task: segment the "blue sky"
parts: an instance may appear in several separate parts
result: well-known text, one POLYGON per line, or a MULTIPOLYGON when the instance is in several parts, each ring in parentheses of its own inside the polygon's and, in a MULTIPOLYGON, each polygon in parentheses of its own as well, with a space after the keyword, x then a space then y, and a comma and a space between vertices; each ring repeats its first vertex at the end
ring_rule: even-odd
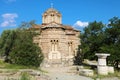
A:
POLYGON ((61 12, 62 16, 62 23, 65 24, 70 25, 76 27, 81 30, 85 27, 84 26, 88 25, 88 22, 92 22, 96 20, 97 21, 102 21, 102 22, 107 24, 109 19, 115 16, 116 16, 120 17, 120 0, 0 0, 0 34, 1 34, 3 30, 9 29, 13 29, 19 26, 21 22, 26 21, 26 22, 28 21, 35 20, 37 24, 41 24, 42 17, 42 13, 52 6, 49 4, 53 3, 54 4, 54 8, 61 12))

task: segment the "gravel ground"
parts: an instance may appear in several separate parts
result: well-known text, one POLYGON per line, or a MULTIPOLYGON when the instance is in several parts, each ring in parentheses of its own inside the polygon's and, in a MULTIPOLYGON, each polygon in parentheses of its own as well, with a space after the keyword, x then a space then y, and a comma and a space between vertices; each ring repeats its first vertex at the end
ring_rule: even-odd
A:
MULTIPOLYGON (((76 74, 74 69, 73 68, 75 67, 57 67, 51 68, 53 67, 49 68, 41 68, 44 70, 48 72, 49 73, 44 73, 40 76, 36 77, 36 80, 94 80, 92 78, 78 75, 77 72, 76 74)), ((8 77, 9 77, 9 80, 16 80, 20 77, 18 76, 13 75, 15 76, 6 76, 0 75, 0 80, 8 80, 8 77)), ((95 80, 120 80, 120 79, 116 78, 118 77, 112 77, 114 78, 110 78, 98 79, 95 80)))
POLYGON ((119 79, 116 77, 112 78, 105 78, 100 80, 120 80, 120 79, 119 79))
POLYGON ((74 73, 68 72, 70 71, 70 67, 63 67, 65 68, 61 67, 63 68, 45 68, 47 69, 44 69, 48 71, 47 75, 52 79, 50 80, 94 80, 88 77, 81 76, 74 73))
MULTIPOLYGON (((45 75, 48 75, 51 79, 52 80, 95 80, 89 77, 81 76, 75 73, 74 72, 74 70, 71 70, 71 67, 64 67, 60 68, 56 67, 58 68, 45 68, 43 69, 49 72, 45 75), (73 72, 72 72, 72 71, 73 71, 73 72)), ((119 78, 115 77, 111 78, 107 78, 101 79, 95 79, 98 80, 120 80, 119 78)))

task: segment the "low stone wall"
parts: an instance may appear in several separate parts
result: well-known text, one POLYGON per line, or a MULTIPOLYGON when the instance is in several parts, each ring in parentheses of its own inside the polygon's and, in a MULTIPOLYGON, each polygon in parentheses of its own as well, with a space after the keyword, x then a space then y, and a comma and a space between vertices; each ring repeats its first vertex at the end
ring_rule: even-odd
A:
POLYGON ((84 67, 82 66, 77 66, 77 68, 76 68, 80 75, 89 76, 93 76, 94 75, 94 71, 89 69, 84 69, 84 67))
POLYGON ((89 76, 93 76, 94 74, 93 70, 86 69, 82 69, 78 71, 80 72, 79 73, 82 75, 89 76))

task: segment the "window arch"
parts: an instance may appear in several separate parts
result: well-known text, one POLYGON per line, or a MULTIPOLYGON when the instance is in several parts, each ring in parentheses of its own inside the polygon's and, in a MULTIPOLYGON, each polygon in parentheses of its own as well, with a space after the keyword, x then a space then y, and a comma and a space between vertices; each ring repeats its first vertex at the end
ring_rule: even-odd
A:
POLYGON ((52 40, 50 41, 51 43, 51 51, 58 51, 58 40, 52 40))
POLYGON ((68 43, 68 51, 69 55, 72 55, 72 50, 73 52, 72 48, 73 50, 72 46, 73 48, 73 42, 71 41, 69 42, 68 43))

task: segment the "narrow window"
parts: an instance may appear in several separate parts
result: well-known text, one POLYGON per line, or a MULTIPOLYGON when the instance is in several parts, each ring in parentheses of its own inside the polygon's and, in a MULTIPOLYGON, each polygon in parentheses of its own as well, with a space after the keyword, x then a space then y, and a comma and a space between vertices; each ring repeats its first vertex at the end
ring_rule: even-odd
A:
POLYGON ((49 41, 51 42, 51 51, 57 51, 58 49, 58 40, 53 40, 49 41))
POLYGON ((69 55, 72 55, 72 42, 68 42, 68 51, 69 55))

